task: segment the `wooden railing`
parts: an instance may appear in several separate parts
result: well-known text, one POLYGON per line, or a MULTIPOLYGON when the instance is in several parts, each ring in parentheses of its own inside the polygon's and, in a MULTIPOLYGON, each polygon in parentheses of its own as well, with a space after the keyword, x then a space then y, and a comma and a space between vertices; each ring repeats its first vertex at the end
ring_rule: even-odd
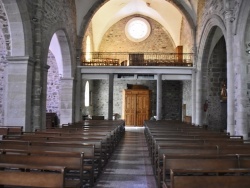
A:
POLYGON ((185 66, 192 67, 193 65, 194 54, 192 53, 166 53, 144 52, 146 53, 140 52, 136 53, 124 52, 97 52, 85 53, 87 52, 83 53, 81 58, 83 67, 84 66, 185 66))

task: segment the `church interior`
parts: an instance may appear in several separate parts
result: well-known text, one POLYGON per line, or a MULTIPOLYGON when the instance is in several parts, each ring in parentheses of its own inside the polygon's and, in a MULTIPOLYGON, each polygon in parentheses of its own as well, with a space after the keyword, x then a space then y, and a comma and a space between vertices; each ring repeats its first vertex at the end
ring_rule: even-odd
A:
MULTIPOLYGON (((43 178, 48 176, 48 186, 57 187, 124 187, 133 184, 135 188, 144 187, 191 187, 183 174, 187 173, 200 178, 201 183, 208 181, 207 176, 202 174, 230 174, 228 182, 222 180, 213 180, 214 175, 208 176, 219 187, 226 187, 230 184, 234 187, 249 187, 250 161, 249 149, 250 123, 250 0, 67 0, 0 0, 0 136, 0 186, 46 186, 43 178), (27 181, 22 184, 7 184, 16 180, 11 178, 15 174, 6 174, 16 168, 29 169, 27 181), (35 183, 31 180, 34 175, 33 169, 51 172, 42 174, 35 183), (183 165, 172 169, 166 165, 172 164, 174 157, 181 159, 178 163, 183 165), (200 161, 202 172, 193 170, 192 164, 200 161), (69 161, 81 161, 77 168, 74 163, 60 164, 61 160, 66 161, 66 156, 69 161), (217 172, 218 166, 211 169, 206 167, 210 163, 223 165, 217 172), (76 178, 69 178, 72 172, 68 169, 79 172, 76 178), (35 163, 30 166, 29 160, 38 160, 41 164, 35 163), (58 166, 71 166, 67 168, 53 167, 58 162, 58 166), (171 153, 172 159, 168 159, 167 151, 171 153), (17 161, 17 156, 25 154, 27 158, 21 156, 17 161), (180 147, 181 155, 177 151, 176 147, 180 147), (45 161, 58 161, 51 164, 45 161), (244 175, 235 177, 235 173, 244 175), (84 149, 79 146, 85 144, 84 149), (202 166, 206 158, 206 165, 202 166), (189 167, 183 164, 190 163, 189 167), (179 170, 186 168, 185 172, 179 170)), ((25 173, 18 170, 12 173, 21 173, 24 179, 25 173)), ((213 188, 217 186, 206 185, 213 188)))

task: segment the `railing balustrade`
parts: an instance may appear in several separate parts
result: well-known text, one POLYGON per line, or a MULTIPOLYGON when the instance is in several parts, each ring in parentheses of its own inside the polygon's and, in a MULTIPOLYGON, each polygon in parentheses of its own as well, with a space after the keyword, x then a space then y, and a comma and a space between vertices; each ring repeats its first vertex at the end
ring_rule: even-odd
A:
POLYGON ((133 53, 127 52, 90 52, 92 53, 83 52, 81 58, 83 67, 84 66, 185 66, 192 67, 193 65, 194 54, 192 53, 166 53, 144 52, 133 53))

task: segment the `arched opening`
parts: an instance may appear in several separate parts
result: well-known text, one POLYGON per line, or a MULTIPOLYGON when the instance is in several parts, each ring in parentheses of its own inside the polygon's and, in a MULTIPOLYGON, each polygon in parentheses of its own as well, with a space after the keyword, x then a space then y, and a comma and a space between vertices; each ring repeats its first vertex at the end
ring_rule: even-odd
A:
POLYGON ((59 118, 60 114, 59 104, 60 96, 60 77, 57 64, 56 59, 54 55, 51 51, 49 51, 47 61, 47 63, 50 67, 48 71, 47 80, 47 94, 46 107, 46 111, 49 113, 56 113, 59 118))
POLYGON ((207 122, 210 128, 212 128, 216 130, 221 130, 226 131, 227 127, 227 93, 226 89, 227 79, 227 70, 226 66, 227 62, 226 53, 226 46, 224 37, 222 37, 218 42, 214 48, 212 52, 209 60, 208 69, 207 79, 208 85, 207 98, 209 105, 208 109, 206 113, 207 122))
POLYGON ((207 40, 210 41, 206 45, 204 52, 207 57, 206 61, 202 62, 203 63, 202 68, 203 97, 203 109, 202 107, 203 115, 203 124, 207 126, 211 129, 217 130, 226 131, 227 127, 227 89, 226 91, 227 85, 227 60, 226 43, 222 31, 219 27, 215 26, 211 29, 207 40))
POLYGON ((69 45, 64 31, 60 30, 53 34, 50 44, 49 49, 50 51, 48 55, 47 63, 50 67, 48 71, 47 88, 47 104, 46 108, 48 113, 56 113, 57 117, 59 118, 60 124, 65 123, 71 122, 72 120, 73 109, 72 105, 73 101, 71 95, 73 95, 73 89, 71 73, 71 63, 70 59, 69 45), (65 91, 67 94, 66 96, 65 91))
MULTIPOLYGON (((81 45, 81 52, 87 56, 82 56, 84 60, 88 61, 89 57, 87 50, 87 46, 89 37, 93 54, 91 61, 82 65, 93 66, 98 66, 102 64, 103 59, 107 60, 106 64, 112 64, 112 66, 125 66, 134 65, 129 62, 129 53, 137 52, 146 54, 151 52, 158 53, 176 53, 177 47, 183 46, 182 52, 187 53, 193 53, 194 38, 193 15, 189 15, 189 10, 184 10, 187 6, 181 3, 180 7, 171 2, 163 1, 159 1, 155 4, 147 4, 143 1, 131 1, 123 3, 121 6, 117 6, 116 1, 107 1, 104 3, 96 3, 93 7, 93 15, 88 15, 85 24, 81 23, 83 27, 80 31, 83 41, 79 42, 81 45), (148 21, 151 29, 144 41, 131 41, 126 35, 126 24, 135 17, 139 17, 148 21), (100 56, 106 52, 127 53, 127 56, 120 58, 118 57, 100 56), (119 63, 115 63, 114 59, 119 59, 119 63), (165 13, 169 10, 171 15, 165 13), (160 7, 167 9, 163 11, 160 7), (106 19, 102 20, 105 14, 106 19), (173 23, 173 16, 175 19, 173 23), (108 61, 110 59, 113 61, 108 61)), ((145 79, 145 75, 126 79, 115 74, 113 93, 113 113, 122 114, 122 90, 126 88, 127 84, 137 84, 142 83, 152 89, 152 99, 156 99, 156 81, 150 77, 145 79), (123 79, 116 79, 116 75, 118 77, 123 79)), ((184 91, 188 93, 184 96, 189 96, 191 92, 190 82, 186 82, 182 84, 182 80, 166 80, 164 82, 163 96, 167 96, 171 88, 179 98, 173 101, 171 97, 164 98, 165 105, 173 102, 174 114, 170 114, 169 110, 166 108, 163 113, 165 119, 169 119, 173 117, 176 119, 181 119, 181 97, 183 91, 182 87, 186 87, 184 91)), ((108 104, 107 100, 109 86, 108 83, 107 75, 100 75, 96 77, 94 75, 92 87, 93 101, 93 115, 101 115, 108 116, 108 104)), ((156 102, 152 100, 151 109, 151 113, 155 115, 156 109, 156 102)), ((190 114, 192 107, 189 103, 187 111, 190 114)), ((82 83, 82 92, 86 86, 82 83)), ((84 103, 82 99, 82 108, 85 108, 84 103)), ((86 76, 90 81, 90 77, 86 76)), ((83 113, 86 110, 82 109, 83 113)))
POLYGON ((51 40, 47 59, 47 64, 49 68, 47 76, 47 86, 46 103, 47 123, 47 127, 53 126, 57 126, 59 124, 60 114, 60 91, 61 85, 60 80, 62 73, 62 61, 61 48, 56 34, 54 34, 51 40), (53 116, 52 122, 48 122, 49 120, 47 119, 51 119, 51 116, 53 116))

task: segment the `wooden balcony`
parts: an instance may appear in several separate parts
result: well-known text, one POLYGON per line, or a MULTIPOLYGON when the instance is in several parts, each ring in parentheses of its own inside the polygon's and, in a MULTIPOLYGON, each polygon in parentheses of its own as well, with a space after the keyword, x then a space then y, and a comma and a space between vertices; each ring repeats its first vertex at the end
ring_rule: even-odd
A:
POLYGON ((82 66, 172 66, 189 67, 193 67, 193 60, 194 54, 192 53, 160 53, 148 52, 142 53, 116 52, 93 52, 89 53, 83 53, 82 56, 82 66))

